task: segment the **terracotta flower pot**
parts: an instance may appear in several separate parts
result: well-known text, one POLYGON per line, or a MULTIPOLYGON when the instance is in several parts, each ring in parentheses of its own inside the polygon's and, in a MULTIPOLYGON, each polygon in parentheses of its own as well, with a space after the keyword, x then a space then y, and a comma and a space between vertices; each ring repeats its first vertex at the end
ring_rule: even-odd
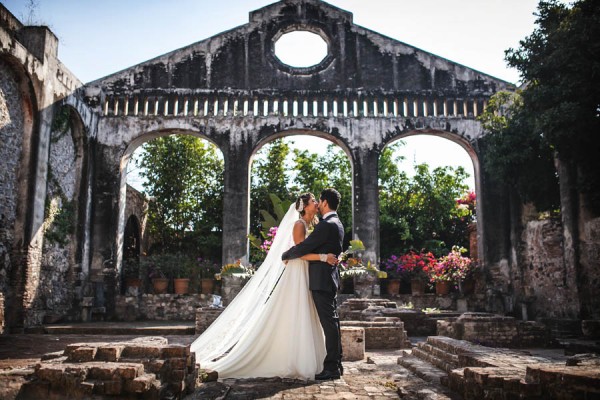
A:
POLYGON ((166 278, 155 278, 151 280, 153 285, 154 294, 163 294, 167 292, 169 280, 166 278))
POLYGON ((401 283, 401 281, 397 279, 392 279, 387 281, 387 293, 390 295, 395 295, 399 294, 400 287, 401 283))
POLYGON ((448 295, 450 291, 451 283, 447 281, 439 281, 435 283, 436 294, 439 295, 448 295))
POLYGON ((125 280, 125 286, 128 287, 134 287, 138 288, 141 287, 142 283, 142 281, 140 278, 132 277, 126 277, 125 280))
POLYGON ((468 278, 463 281, 459 282, 459 286, 460 292, 464 295, 468 295, 473 293, 475 288, 475 283, 474 279, 470 278, 468 278))
POLYGON ((411 282, 411 291, 412 295, 424 295, 425 283, 423 280, 417 279, 412 279, 411 282))
POLYGON ((205 278, 201 279, 201 293, 204 294, 209 294, 213 293, 214 287, 215 284, 214 279, 208 278, 205 278))
POLYGON ((186 278, 176 278, 178 279, 174 279, 174 290, 175 294, 187 294, 189 290, 189 285, 190 279, 186 278))

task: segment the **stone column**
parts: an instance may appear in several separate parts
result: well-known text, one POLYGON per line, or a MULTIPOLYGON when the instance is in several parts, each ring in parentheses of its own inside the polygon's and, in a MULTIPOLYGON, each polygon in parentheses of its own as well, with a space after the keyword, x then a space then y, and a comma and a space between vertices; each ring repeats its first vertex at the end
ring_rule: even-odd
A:
MULTIPOLYGON (((352 201, 353 219, 353 239, 361 239, 366 249, 362 256, 365 262, 370 261, 373 263, 377 263, 379 259, 380 244, 379 229, 379 204, 378 181, 378 167, 379 151, 375 149, 366 149, 360 148, 353 151, 353 197, 352 201)), ((342 199, 342 201, 349 201, 349 199, 342 199)))
POLYGON ((242 259, 243 263, 248 261, 248 241, 247 236, 249 232, 249 169, 250 155, 249 146, 245 143, 235 143, 224 155, 224 190, 223 213, 223 235, 222 264, 231 263, 238 259, 242 259))
MULTIPOLYGON (((96 144, 92 162, 94 171, 93 194, 93 212, 91 216, 92 231, 91 244, 91 260, 89 281, 92 285, 94 293, 94 307, 106 307, 106 311, 110 313, 114 308, 114 297, 119 290, 116 272, 118 244, 119 218, 119 194, 121 189, 120 160, 123 150, 118 147, 112 147, 96 144)), ((122 231, 120 240, 122 241, 122 231)))

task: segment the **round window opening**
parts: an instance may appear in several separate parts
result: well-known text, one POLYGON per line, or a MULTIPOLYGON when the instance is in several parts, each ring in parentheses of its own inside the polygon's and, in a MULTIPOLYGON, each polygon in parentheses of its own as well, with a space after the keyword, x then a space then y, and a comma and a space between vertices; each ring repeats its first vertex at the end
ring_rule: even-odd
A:
POLYGON ((283 34, 274 44, 274 51, 277 58, 283 63, 294 68, 307 68, 315 66, 322 62, 328 54, 328 46, 326 41, 319 35, 309 31, 299 30, 283 34))

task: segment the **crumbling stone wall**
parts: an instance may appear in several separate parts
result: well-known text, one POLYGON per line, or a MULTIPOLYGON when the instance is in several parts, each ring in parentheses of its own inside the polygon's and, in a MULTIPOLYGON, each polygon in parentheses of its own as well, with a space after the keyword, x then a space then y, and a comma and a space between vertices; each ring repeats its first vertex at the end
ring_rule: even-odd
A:
POLYGON ((205 295, 197 294, 182 295, 172 294, 143 294, 140 296, 116 296, 115 319, 124 321, 147 320, 175 320, 190 321, 196 319, 196 309, 209 302, 205 295))
POLYGON ((43 249, 40 278, 40 284, 38 290, 39 299, 36 304, 38 311, 38 324, 45 316, 47 322, 53 322, 73 313, 74 289, 76 254, 78 242, 75 229, 77 218, 77 202, 79 195, 79 181, 81 172, 77 144, 74 138, 74 132, 70 122, 70 111, 67 107, 57 113, 51 136, 48 166, 48 178, 45 219, 44 223, 45 237, 43 249))
MULTIPOLYGON (((24 126, 22 104, 22 98, 17 84, 15 75, 10 67, 0 59, 0 158, 2 165, 0 169, 0 296, 6 297, 8 288, 11 269, 11 261, 10 256, 14 243, 14 225, 16 220, 18 197, 18 172, 23 144, 23 132, 24 126)), ((2 318, 0 322, 0 327, 4 326, 4 307, 2 303, 2 318)), ((0 328, 1 334, 4 328, 0 328)))
MULTIPOLYGON (((577 294, 577 288, 572 286, 568 278, 563 256, 562 224, 558 218, 548 218, 550 219, 529 221, 525 225, 521 236, 522 240, 522 251, 518 268, 512 271, 512 277, 516 303, 523 303, 527 306, 528 319, 539 318, 577 318, 579 309, 577 294)), ((520 308, 516 307, 516 311, 522 312, 520 308)))
POLYGON ((581 263, 580 285, 582 293, 582 299, 583 317, 590 319, 600 319, 600 218, 583 218, 580 235, 581 245, 580 243, 581 252, 580 265, 581 263))

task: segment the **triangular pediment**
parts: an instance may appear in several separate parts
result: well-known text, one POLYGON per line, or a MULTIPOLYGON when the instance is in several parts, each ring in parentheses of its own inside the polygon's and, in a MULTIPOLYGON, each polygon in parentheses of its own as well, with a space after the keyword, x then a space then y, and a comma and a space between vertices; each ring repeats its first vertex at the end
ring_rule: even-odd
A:
POLYGON ((248 23, 134 66, 89 84, 117 94, 143 91, 194 90, 308 91, 315 90, 336 91, 446 93, 457 95, 490 95, 498 90, 508 88, 511 84, 422 50, 353 23, 352 14, 320 0, 284 0, 250 12, 248 23), (284 64, 275 56, 274 43, 282 34, 294 30, 306 30, 319 34, 328 44, 328 56, 318 65, 308 68, 295 68, 284 64))

